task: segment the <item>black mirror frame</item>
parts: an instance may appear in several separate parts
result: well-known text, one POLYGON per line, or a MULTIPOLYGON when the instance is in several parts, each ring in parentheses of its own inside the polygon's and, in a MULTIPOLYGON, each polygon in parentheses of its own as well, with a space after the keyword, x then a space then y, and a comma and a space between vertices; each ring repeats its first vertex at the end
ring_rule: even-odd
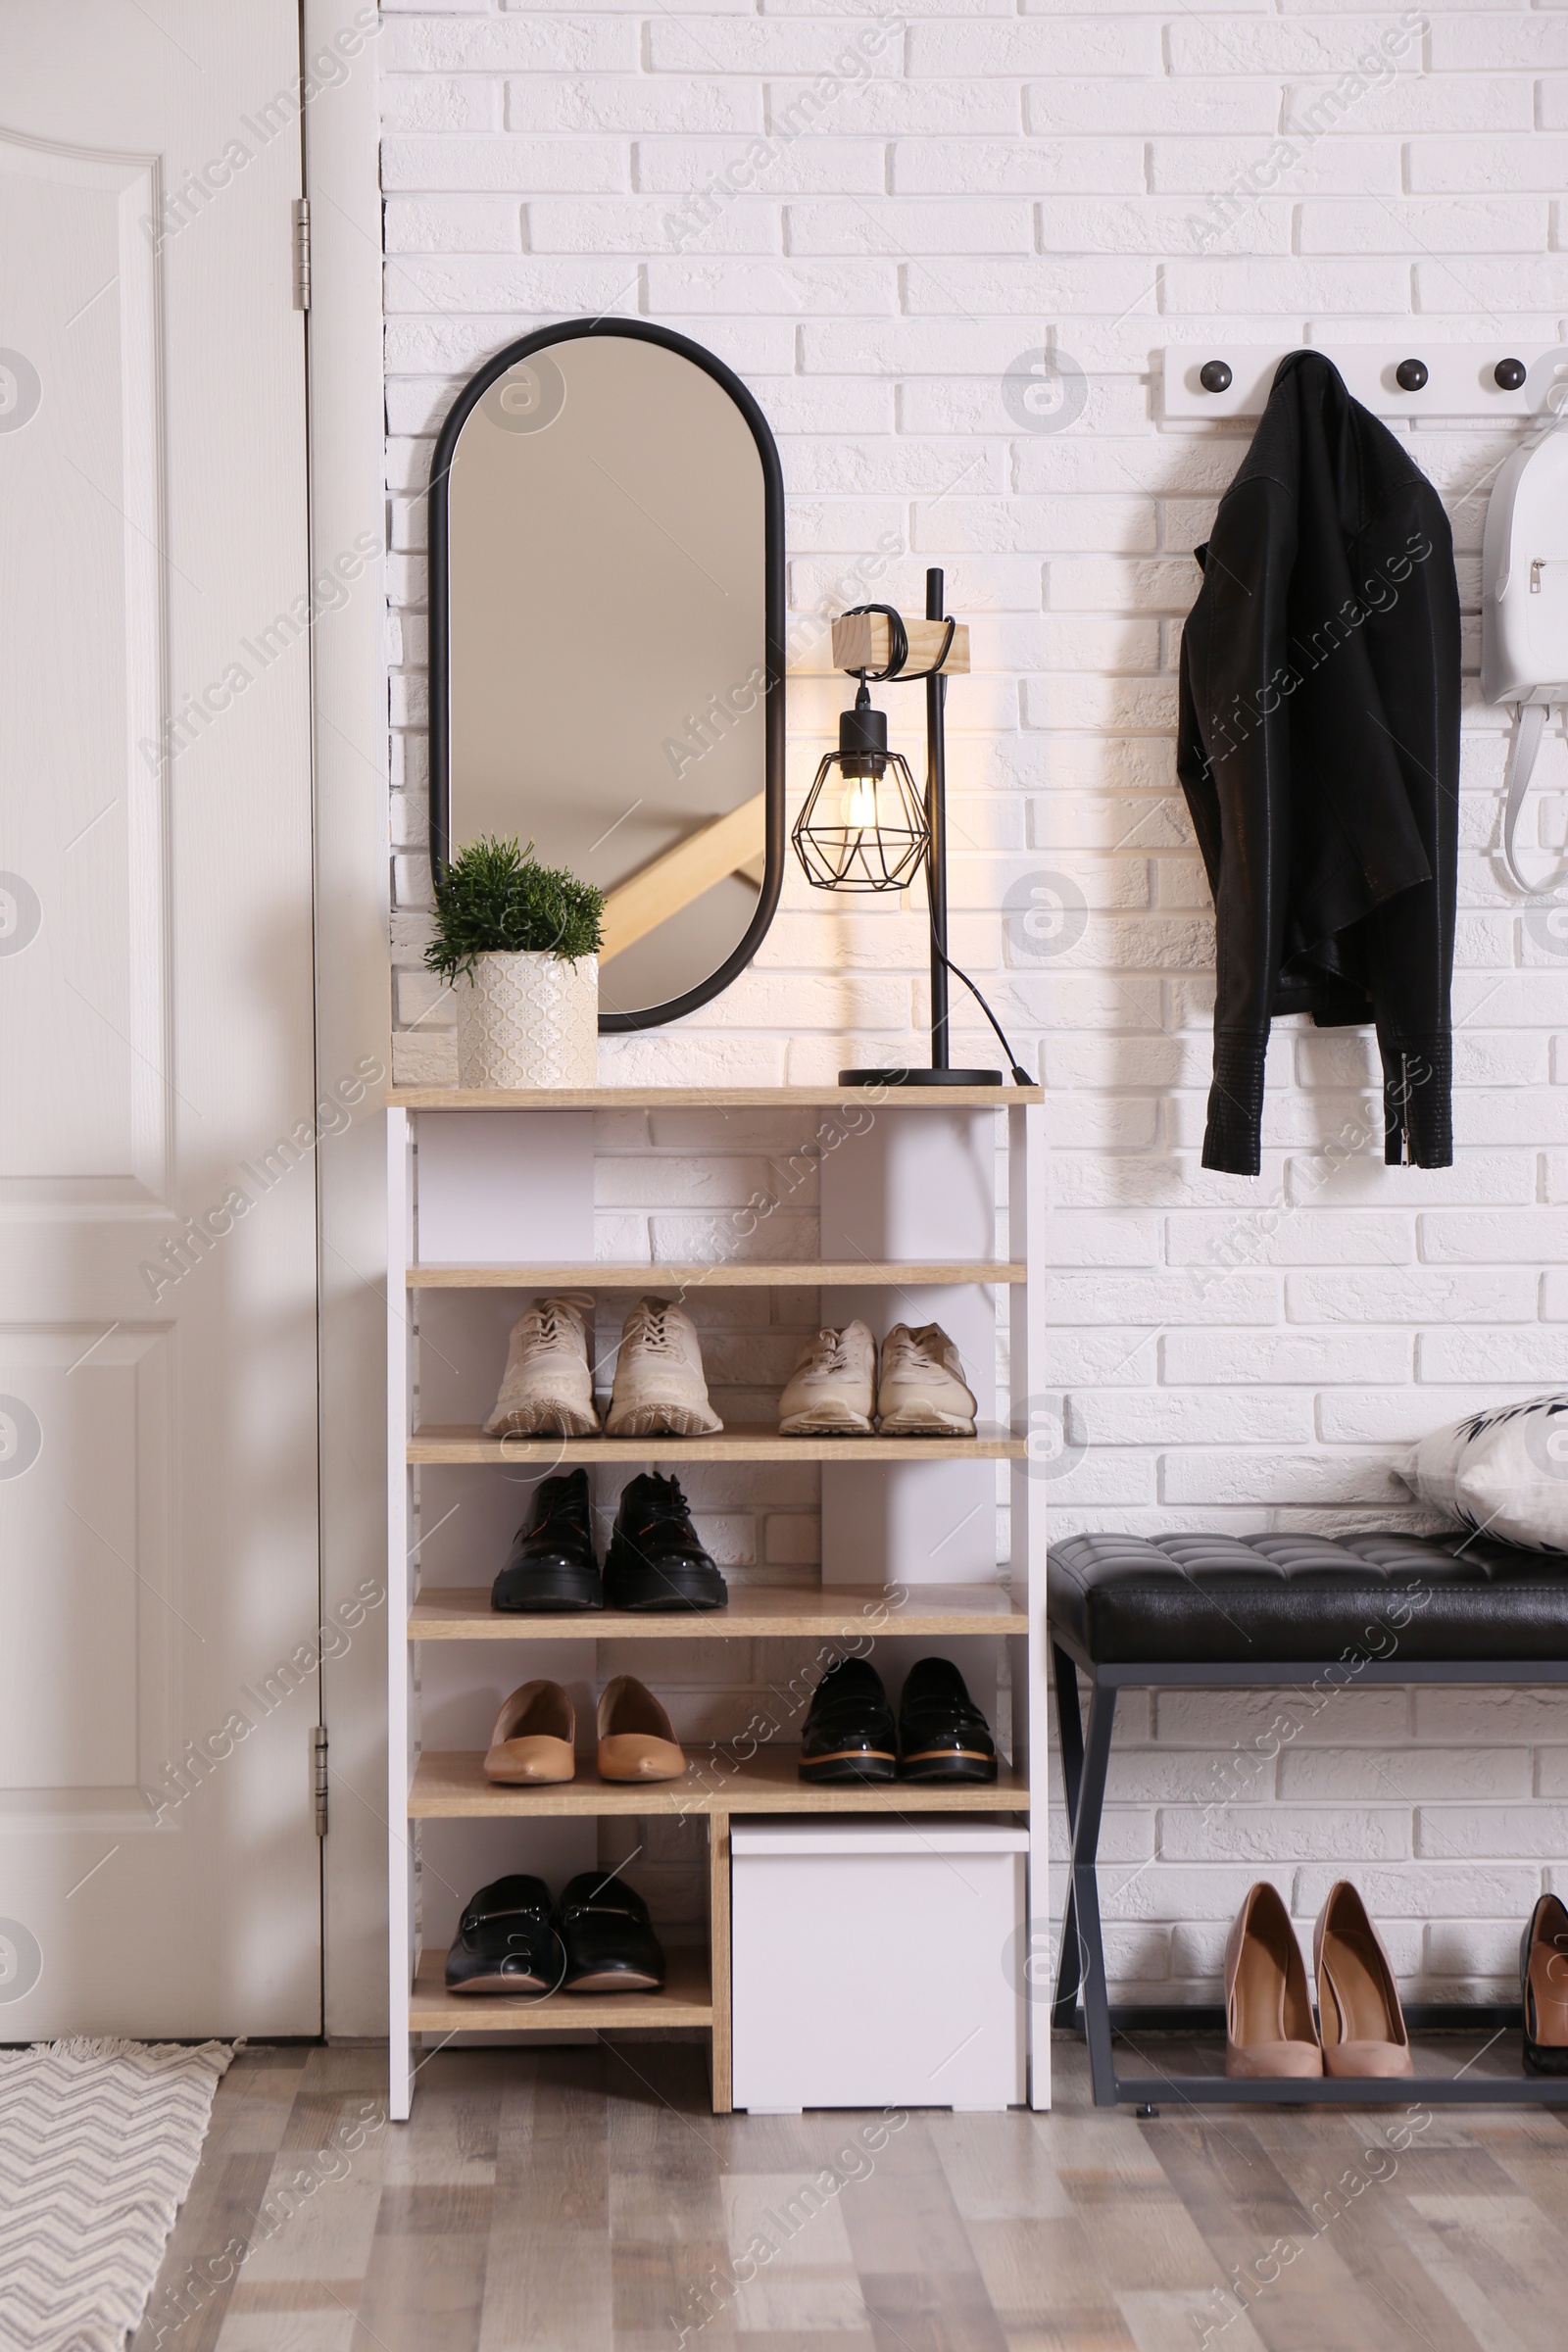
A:
POLYGON ((599 1013, 600 1033, 635 1031, 670 1023, 712 1000, 750 964, 772 921, 781 890, 785 858, 784 498, 779 454, 767 420, 747 386, 717 357, 673 330, 636 319, 598 318, 565 321, 507 345, 470 377, 455 403, 435 444, 429 490, 429 827, 432 879, 438 876, 449 858, 450 839, 448 479, 462 428, 485 392, 516 363, 552 346, 589 336, 618 336, 659 344, 692 362, 721 386, 741 412, 752 433, 761 463, 764 493, 764 650, 766 670, 764 738, 765 867, 758 906, 745 934, 719 968, 696 987, 661 1005, 631 1012, 599 1013))

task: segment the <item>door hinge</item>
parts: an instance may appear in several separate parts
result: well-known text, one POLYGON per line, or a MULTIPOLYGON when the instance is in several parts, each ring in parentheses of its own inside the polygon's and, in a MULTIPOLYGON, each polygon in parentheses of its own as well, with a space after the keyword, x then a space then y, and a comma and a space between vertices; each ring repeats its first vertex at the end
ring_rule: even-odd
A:
POLYGON ((313 1750, 315 1822, 316 1835, 320 1838, 328 1833, 328 1777, 327 1760, 328 1735, 324 1726, 316 1726, 312 1731, 313 1750))
POLYGON ((292 219, 293 305, 297 310, 308 312, 311 306, 311 243, 309 199, 302 198, 292 201, 292 219))

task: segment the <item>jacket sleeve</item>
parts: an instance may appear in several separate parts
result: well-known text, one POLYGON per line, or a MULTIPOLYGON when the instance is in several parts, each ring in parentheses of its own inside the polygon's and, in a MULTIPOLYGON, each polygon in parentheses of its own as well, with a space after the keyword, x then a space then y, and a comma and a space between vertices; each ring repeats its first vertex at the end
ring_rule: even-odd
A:
POLYGON ((1202 589, 1184 632, 1178 771, 1210 879, 1216 913, 1216 998, 1213 1071, 1202 1157, 1207 1168, 1243 1174, 1259 1172, 1264 1055, 1282 954, 1289 876, 1291 816, 1288 699, 1295 682, 1288 657, 1287 600, 1297 542, 1296 501, 1281 484, 1260 473, 1235 485, 1222 502, 1207 551, 1202 589))
POLYGON ((1456 917, 1461 680, 1461 620, 1450 529, 1435 492, 1417 482, 1406 500, 1390 508, 1354 551, 1355 577, 1372 612, 1364 633, 1390 741, 1396 750, 1404 793, 1430 870, 1430 879, 1380 904, 1364 925, 1375 980, 1378 1033, 1385 1074, 1386 1160, 1432 1167, 1452 1165, 1450 989, 1456 917))

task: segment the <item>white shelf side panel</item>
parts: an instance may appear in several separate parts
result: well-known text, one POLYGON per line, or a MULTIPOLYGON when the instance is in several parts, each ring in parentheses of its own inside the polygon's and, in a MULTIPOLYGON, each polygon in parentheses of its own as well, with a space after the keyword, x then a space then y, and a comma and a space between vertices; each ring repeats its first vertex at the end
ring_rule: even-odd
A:
MULTIPOLYGON (((1009 1465, 1010 1544, 1014 1596, 1027 1592, 1028 1634, 1010 1642, 1014 1756, 1027 1759, 1031 1833, 1024 1934, 1010 1963, 1025 1991, 1029 2038, 1029 2105, 1040 2111, 1051 2106, 1051 2034, 1055 1947, 1051 1925, 1046 1544, 1047 1461, 1028 1454, 1009 1465)), ((1046 1339, 1043 1281, 1046 1236, 1046 1171, 1043 1107, 1031 1104, 1008 1110, 1008 1250, 1029 1269, 1029 1280, 1007 1292, 1010 1427, 1026 1437, 1031 1431, 1046 1377, 1046 1339)))
POLYGON ((415 1877, 408 1796, 416 1759, 412 1653, 404 1636, 411 1596, 411 1551, 413 1544, 413 1474, 407 1466, 407 1435, 411 1426, 413 1364, 405 1277, 412 1250, 412 1140, 409 1113, 394 1108, 387 1113, 387 1421, 388 1768, 387 1800, 389 1897, 389 2114, 394 2123, 409 2120, 413 2089, 412 2053, 408 2018, 415 1964, 415 1877))

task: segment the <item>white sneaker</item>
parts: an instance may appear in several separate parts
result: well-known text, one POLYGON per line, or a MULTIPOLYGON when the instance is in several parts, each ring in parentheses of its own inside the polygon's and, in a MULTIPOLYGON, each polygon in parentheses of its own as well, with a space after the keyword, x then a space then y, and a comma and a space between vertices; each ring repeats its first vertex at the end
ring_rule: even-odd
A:
POLYGON ((935 1322, 912 1330, 902 1322, 892 1328, 884 1342, 876 1410, 882 1435, 915 1434, 975 1436, 976 1398, 962 1379, 961 1358, 948 1335, 935 1322))
POLYGON ((536 1299, 512 1330, 508 1358, 497 1402, 485 1426, 485 1434, 551 1434, 577 1437, 596 1433, 600 1426, 593 1399, 587 1322, 593 1299, 584 1294, 570 1294, 536 1299))
POLYGON ((698 1337, 690 1317, 675 1304, 651 1296, 640 1299, 625 1319, 605 1431, 610 1437, 701 1436, 719 1432, 723 1426, 709 1400, 698 1337))
POLYGON ((876 1385, 876 1346, 865 1323, 856 1320, 841 1328, 824 1328, 804 1344, 780 1402, 779 1434, 871 1434, 876 1385))

